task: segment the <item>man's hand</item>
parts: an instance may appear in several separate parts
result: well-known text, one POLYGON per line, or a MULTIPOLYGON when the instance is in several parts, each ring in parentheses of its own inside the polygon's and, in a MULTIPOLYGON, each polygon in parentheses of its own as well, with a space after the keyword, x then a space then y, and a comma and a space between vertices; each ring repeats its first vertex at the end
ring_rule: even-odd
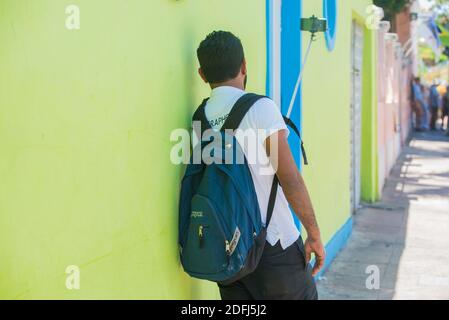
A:
POLYGON ((312 253, 316 254, 315 255, 315 264, 313 267, 312 272, 312 276, 316 276, 318 273, 323 267, 325 262, 326 254, 322 242, 320 238, 316 239, 311 239, 313 238, 308 237, 304 244, 307 265, 310 262, 312 253))
POLYGON ((325 251, 322 244, 318 225, 310 197, 304 181, 298 170, 287 140, 287 131, 283 130, 278 133, 271 136, 266 140, 266 149, 272 165, 275 169, 284 193, 290 205, 298 217, 308 234, 308 238, 305 242, 305 249, 307 264, 311 259, 311 254, 314 253, 316 261, 312 271, 313 277, 323 268, 325 261, 325 251))

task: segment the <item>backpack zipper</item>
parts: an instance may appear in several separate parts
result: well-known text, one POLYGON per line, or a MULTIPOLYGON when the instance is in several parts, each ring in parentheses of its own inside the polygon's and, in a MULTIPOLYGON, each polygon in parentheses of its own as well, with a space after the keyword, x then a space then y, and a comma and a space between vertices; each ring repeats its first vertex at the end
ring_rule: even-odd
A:
MULTIPOLYGON (((230 247, 230 243, 227 239, 226 235, 219 222, 219 219, 215 216, 217 215, 213 214, 213 219, 215 219, 217 226, 225 241, 225 250, 228 257, 228 259, 231 255, 230 254, 231 252, 230 247)), ((200 195, 197 194, 196 196, 201 198, 205 200, 209 205, 216 212, 215 206, 212 203, 207 197, 200 195)), ((204 226, 200 226, 201 228, 201 234, 203 237, 203 232, 204 226)), ((199 231, 199 236, 200 234, 200 229, 199 231)), ((201 239, 200 242, 201 244, 201 239)))
POLYGON ((203 235, 204 237, 203 230, 204 228, 201 224, 198 229, 199 246, 200 250, 203 246, 203 235))

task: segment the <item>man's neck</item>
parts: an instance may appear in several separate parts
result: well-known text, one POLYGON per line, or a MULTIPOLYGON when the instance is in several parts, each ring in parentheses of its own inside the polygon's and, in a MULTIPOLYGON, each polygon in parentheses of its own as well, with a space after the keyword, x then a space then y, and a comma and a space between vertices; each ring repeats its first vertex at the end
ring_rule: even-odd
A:
POLYGON ((228 87, 234 87, 241 90, 245 90, 244 85, 241 81, 231 80, 229 81, 228 81, 220 83, 211 84, 211 89, 214 89, 219 87, 223 87, 227 86, 228 87))

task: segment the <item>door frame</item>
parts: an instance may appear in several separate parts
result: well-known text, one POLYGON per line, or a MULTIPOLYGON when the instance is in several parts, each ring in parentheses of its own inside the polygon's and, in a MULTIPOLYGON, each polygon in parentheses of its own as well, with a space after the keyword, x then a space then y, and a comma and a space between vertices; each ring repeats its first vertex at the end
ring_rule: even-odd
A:
POLYGON ((352 21, 351 35, 351 90, 350 113, 350 182, 350 203, 351 211, 354 215, 360 206, 361 202, 361 189, 362 185, 361 181, 362 177, 361 169, 362 149, 362 130, 363 86, 363 72, 364 40, 364 27, 355 20, 352 21), (358 28, 361 33, 360 42, 361 47, 360 58, 360 69, 357 68, 355 64, 356 60, 356 33, 358 28), (357 87, 356 82, 359 82, 359 93, 357 93, 357 87), (358 105, 359 106, 356 110, 356 100, 359 100, 358 105))

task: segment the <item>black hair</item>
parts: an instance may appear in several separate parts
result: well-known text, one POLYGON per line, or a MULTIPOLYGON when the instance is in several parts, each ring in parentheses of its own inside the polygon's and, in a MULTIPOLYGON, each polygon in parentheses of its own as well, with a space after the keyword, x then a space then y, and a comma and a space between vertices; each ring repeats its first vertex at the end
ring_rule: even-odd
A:
POLYGON ((206 79, 210 83, 220 83, 235 78, 238 74, 244 60, 244 52, 242 44, 239 38, 234 35, 230 32, 222 31, 214 31, 207 36, 201 43, 197 50, 197 54, 201 69, 206 79))

